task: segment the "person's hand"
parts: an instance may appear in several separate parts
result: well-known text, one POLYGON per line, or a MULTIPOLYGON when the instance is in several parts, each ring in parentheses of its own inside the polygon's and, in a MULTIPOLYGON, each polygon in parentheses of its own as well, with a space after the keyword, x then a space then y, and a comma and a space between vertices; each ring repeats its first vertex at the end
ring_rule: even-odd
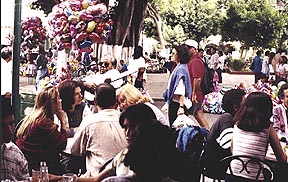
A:
POLYGON ((83 85, 86 89, 93 89, 93 90, 97 88, 97 85, 94 83, 89 83, 85 81, 84 80, 83 85))
POLYGON ((49 182, 55 182, 60 181, 64 178, 62 176, 52 175, 54 174, 49 174, 49 182))
POLYGON ((68 117, 66 113, 63 109, 58 109, 60 110, 56 111, 56 115, 61 122, 62 126, 60 126, 64 129, 68 129, 69 128, 68 121, 68 117))
POLYGON ((192 94, 191 99, 192 102, 194 103, 198 103, 197 99, 196 94, 192 94))

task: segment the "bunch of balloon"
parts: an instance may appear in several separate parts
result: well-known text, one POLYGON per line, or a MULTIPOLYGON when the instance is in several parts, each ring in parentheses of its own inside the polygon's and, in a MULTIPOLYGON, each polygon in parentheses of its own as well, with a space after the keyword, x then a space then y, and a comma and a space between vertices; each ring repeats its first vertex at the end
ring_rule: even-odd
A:
POLYGON ((44 42, 47 38, 47 35, 46 28, 44 27, 40 18, 36 16, 32 17, 28 17, 24 20, 22 20, 21 25, 21 48, 24 50, 30 49, 30 50, 44 43, 44 42))
POLYGON ((52 11, 48 16, 48 23, 50 27, 49 32, 49 37, 53 39, 53 44, 57 47, 58 51, 65 50, 66 54, 72 49, 77 50, 81 53, 86 52, 90 53, 92 49, 91 47, 93 43, 102 43, 107 41, 110 35, 112 28, 113 22, 110 16, 109 18, 107 5, 98 1, 100 0, 63 0, 60 4, 55 5, 52 9, 52 11))

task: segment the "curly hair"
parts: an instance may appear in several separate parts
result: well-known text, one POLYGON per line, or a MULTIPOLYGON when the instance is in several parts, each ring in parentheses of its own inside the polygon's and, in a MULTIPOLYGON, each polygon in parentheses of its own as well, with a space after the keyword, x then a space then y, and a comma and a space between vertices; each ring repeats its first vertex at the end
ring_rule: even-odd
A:
POLYGON ((191 54, 187 45, 183 44, 180 45, 175 47, 180 64, 187 64, 190 60, 190 58, 191 54))

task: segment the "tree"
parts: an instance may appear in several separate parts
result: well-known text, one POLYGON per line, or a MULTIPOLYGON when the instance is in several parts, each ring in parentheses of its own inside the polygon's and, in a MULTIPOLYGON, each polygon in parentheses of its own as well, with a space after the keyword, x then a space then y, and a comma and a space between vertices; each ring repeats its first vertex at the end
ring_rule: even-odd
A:
POLYGON ((243 49, 251 47, 258 48, 262 47, 266 48, 277 47, 277 41, 279 36, 279 32, 284 29, 284 21, 283 17, 279 16, 279 12, 274 8, 270 8, 276 4, 272 4, 269 0, 260 1, 256 0, 240 0, 231 2, 228 8, 226 17, 221 20, 221 33, 223 37, 222 40, 240 40, 243 44, 243 49))
POLYGON ((176 40, 176 42, 180 43, 189 38, 191 39, 195 39, 198 41, 202 40, 212 34, 216 34, 218 30, 218 20, 222 15, 223 12, 221 8, 219 10, 218 4, 214 2, 218 0, 190 0, 186 1, 176 0, 153 0, 151 3, 156 13, 152 18, 154 21, 154 25, 152 22, 149 15, 145 20, 144 29, 145 33, 150 36, 159 38, 160 44, 162 41, 162 37, 159 33, 163 32, 163 37, 167 43, 174 44, 176 40), (156 29, 159 31, 152 31, 156 29))

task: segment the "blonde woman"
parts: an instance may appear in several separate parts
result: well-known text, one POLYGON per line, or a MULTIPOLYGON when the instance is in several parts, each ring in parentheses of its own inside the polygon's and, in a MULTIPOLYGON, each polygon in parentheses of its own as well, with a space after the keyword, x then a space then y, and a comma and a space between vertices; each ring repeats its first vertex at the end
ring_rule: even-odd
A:
POLYGON ((143 95, 136 87, 128 83, 124 85, 116 90, 117 100, 121 111, 125 110, 127 107, 134 104, 143 103, 150 107, 152 109, 156 116, 157 120, 158 120, 164 125, 170 126, 169 122, 166 117, 160 109, 156 106, 152 104, 150 98, 146 96, 143 95))
POLYGON ((58 91, 54 86, 50 86, 45 88, 38 93, 35 100, 35 104, 31 114, 27 115, 23 120, 16 134, 17 138, 16 143, 17 145, 24 154, 28 162, 30 174, 31 174, 32 169, 39 170, 39 166, 41 161, 46 161, 47 165, 49 169, 49 173, 54 174, 63 174, 64 170, 60 163, 60 159, 59 152, 65 149, 67 142, 67 131, 68 127, 67 120, 67 114, 63 111, 60 97, 58 91), (54 114, 58 117, 61 122, 61 128, 59 132, 58 127, 54 122, 54 114))

